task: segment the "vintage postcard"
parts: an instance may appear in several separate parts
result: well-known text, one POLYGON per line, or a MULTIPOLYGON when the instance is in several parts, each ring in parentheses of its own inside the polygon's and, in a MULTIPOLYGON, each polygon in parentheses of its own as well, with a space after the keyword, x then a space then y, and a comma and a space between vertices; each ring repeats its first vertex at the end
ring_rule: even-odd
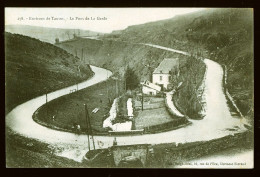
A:
POLYGON ((5 7, 5 89, 6 167, 67 168, 156 168, 249 169, 254 168, 254 58, 253 47, 254 37, 253 8, 21 8, 5 7))

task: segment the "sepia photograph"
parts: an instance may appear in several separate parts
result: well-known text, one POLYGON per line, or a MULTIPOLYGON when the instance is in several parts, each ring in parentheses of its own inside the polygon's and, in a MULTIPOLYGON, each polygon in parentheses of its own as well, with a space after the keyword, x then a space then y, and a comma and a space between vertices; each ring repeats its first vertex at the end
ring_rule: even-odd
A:
POLYGON ((175 169, 254 169, 254 163, 254 8, 248 8, 117 8, 103 8, 13 7, 5 7, 4 17, 5 87, 5 154, 6 168, 152 168, 175 169))

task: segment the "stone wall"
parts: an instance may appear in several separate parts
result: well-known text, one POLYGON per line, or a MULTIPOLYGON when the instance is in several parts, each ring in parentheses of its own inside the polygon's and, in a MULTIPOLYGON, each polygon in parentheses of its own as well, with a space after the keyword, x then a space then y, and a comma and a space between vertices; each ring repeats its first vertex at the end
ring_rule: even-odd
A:
POLYGON ((189 124, 189 121, 184 117, 182 118, 173 119, 172 121, 161 124, 151 126, 147 127, 144 127, 144 133, 154 133, 163 132, 169 130, 171 130, 176 129, 181 127, 179 126, 184 126, 189 124))
POLYGON ((114 161, 116 166, 118 166, 119 162, 125 157, 130 156, 138 157, 136 158, 140 159, 144 166, 146 165, 146 161, 148 150, 148 145, 144 144, 145 145, 138 145, 120 146, 115 146, 111 147, 111 150, 113 154, 114 161))
POLYGON ((223 83, 224 93, 227 99, 227 102, 230 108, 239 114, 241 118, 242 117, 243 118, 244 116, 243 115, 235 103, 234 99, 232 97, 228 91, 227 84, 227 69, 226 65, 223 64, 222 66, 224 74, 223 75, 223 83))

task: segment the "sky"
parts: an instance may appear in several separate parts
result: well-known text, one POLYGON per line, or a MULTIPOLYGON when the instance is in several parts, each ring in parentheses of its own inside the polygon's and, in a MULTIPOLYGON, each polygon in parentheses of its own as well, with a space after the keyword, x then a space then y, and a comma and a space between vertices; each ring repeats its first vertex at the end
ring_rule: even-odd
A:
POLYGON ((27 25, 47 27, 62 28, 84 29, 98 32, 109 33, 115 30, 120 30, 124 29, 129 26, 134 25, 171 18, 175 16, 175 15, 179 15, 197 11, 204 9, 205 8, 5 8, 5 25, 27 25))

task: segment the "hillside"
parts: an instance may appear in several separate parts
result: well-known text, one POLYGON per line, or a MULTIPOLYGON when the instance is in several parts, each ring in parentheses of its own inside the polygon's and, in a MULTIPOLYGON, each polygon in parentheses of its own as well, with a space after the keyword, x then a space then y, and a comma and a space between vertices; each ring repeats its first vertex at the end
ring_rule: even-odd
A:
POLYGON ((79 36, 94 36, 103 34, 87 30, 73 29, 50 28, 46 27, 42 27, 25 25, 6 25, 5 27, 5 31, 8 32, 18 34, 20 34, 38 39, 42 41, 51 43, 55 43, 55 39, 57 38, 61 41, 72 39, 74 37, 73 35, 74 33, 79 36))
POLYGON ((78 58, 74 57, 65 51, 51 44, 40 41, 36 39, 16 34, 12 34, 5 32, 5 90, 6 104, 5 108, 6 114, 16 106, 28 100, 49 92, 68 86, 87 79, 93 75, 93 73, 89 65, 81 63, 78 58), (80 73, 78 70, 78 66, 80 66, 80 73))
POLYGON ((123 76, 125 70, 127 65, 131 67, 139 77, 139 79, 149 79, 155 67, 157 67, 162 60, 167 57, 171 58, 171 57, 175 58, 177 57, 182 58, 182 55, 167 51, 146 46, 138 44, 133 44, 125 42, 110 40, 100 40, 80 38, 74 41, 64 42, 55 45, 66 50, 75 56, 77 56, 87 63, 95 65, 106 68, 113 71, 116 75, 123 76), (146 67, 148 65, 151 67, 146 67))
POLYGON ((226 9, 209 9, 184 15, 175 17, 171 19, 148 23, 140 25, 131 26, 124 30, 105 35, 103 39, 112 39, 118 41, 127 41, 137 43, 141 42, 146 43, 158 44, 163 46, 198 54, 216 61, 221 64, 225 64, 228 69, 228 88, 235 101, 244 115, 253 117, 253 61, 253 10, 245 8, 243 9, 232 8, 226 9))

